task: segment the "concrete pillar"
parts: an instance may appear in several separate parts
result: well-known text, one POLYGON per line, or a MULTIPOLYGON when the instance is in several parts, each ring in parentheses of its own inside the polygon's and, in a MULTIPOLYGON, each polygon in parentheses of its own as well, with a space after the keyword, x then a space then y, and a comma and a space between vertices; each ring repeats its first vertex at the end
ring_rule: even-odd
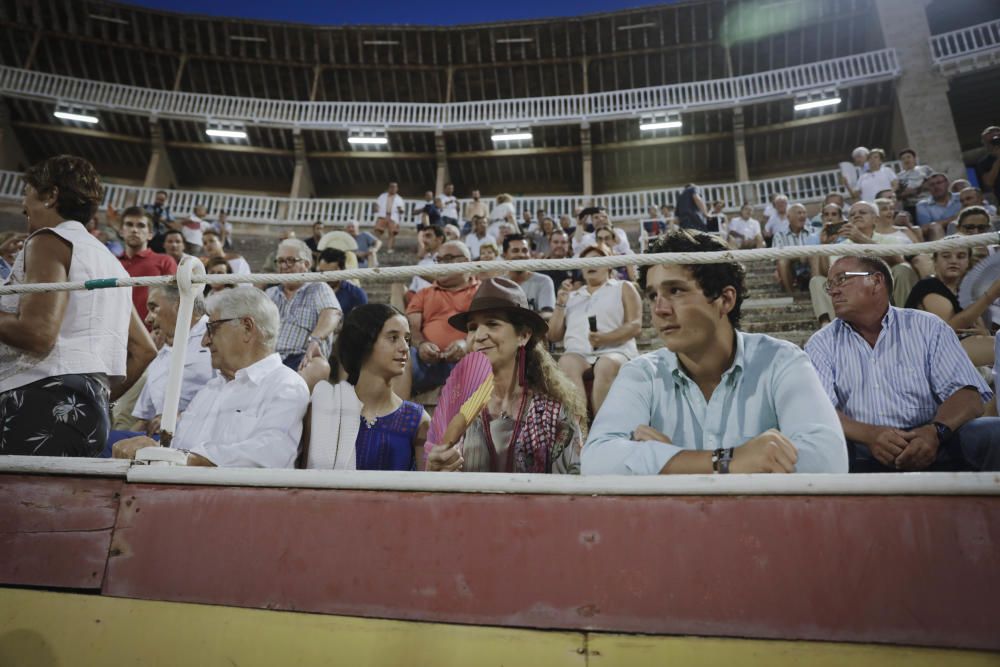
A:
POLYGON ((10 122, 9 109, 4 101, 0 100, 0 169, 14 171, 22 171, 29 166, 26 156, 15 134, 10 122))
POLYGON ((896 84, 896 121, 902 127, 892 133, 896 142, 905 137, 906 146, 894 145, 895 151, 907 146, 917 151, 921 161, 946 174, 952 179, 966 176, 959 141, 947 95, 948 79, 933 69, 929 42, 930 32, 925 11, 927 0, 874 0, 886 47, 895 49, 903 74, 896 84))
POLYGON ((174 188, 177 180, 169 158, 160 124, 156 120, 152 120, 150 126, 150 134, 152 150, 143 185, 147 188, 151 187, 167 189, 174 188))
POLYGON ((582 194, 586 196, 593 195, 593 173, 591 133, 589 123, 581 123, 580 130, 582 181, 582 194))
POLYGON ((435 134, 436 181, 435 182, 435 194, 442 193, 445 183, 449 181, 449 174, 447 162, 447 155, 445 139, 442 131, 436 129, 435 134))
MULTIPOLYGON (((741 106, 733 109, 733 129, 735 180, 744 183, 750 180, 745 141, 745 130, 743 113, 741 106)), ((754 196, 753 186, 745 185, 742 189, 742 196, 744 201, 753 202, 754 196)), ((725 202, 731 206, 741 206, 743 202, 725 202)))
POLYGON ((296 130, 293 134, 293 147, 295 164, 291 189, 289 198, 309 198, 314 197, 316 193, 308 162, 303 139, 300 131, 296 130))

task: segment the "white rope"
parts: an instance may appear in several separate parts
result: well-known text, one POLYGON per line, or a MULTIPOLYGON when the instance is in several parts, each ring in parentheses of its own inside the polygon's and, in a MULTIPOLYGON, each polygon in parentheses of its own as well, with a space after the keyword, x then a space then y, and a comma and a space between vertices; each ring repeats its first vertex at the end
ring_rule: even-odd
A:
MULTIPOLYGON (((682 253, 637 254, 565 259, 499 260, 495 261, 371 268, 336 271, 289 274, 271 274, 261 273, 246 275, 218 274, 191 277, 194 284, 269 284, 327 282, 357 279, 364 281, 400 281, 417 276, 430 279, 456 273, 556 270, 673 264, 699 264, 768 261, 828 256, 906 256, 1000 244, 1000 233, 992 232, 931 242, 899 245, 865 244, 833 244, 779 248, 682 253)), ((146 287, 176 283, 174 275, 134 278, 52 283, 26 284, 0 287, 0 295, 64 290, 71 291, 131 286, 146 287)))

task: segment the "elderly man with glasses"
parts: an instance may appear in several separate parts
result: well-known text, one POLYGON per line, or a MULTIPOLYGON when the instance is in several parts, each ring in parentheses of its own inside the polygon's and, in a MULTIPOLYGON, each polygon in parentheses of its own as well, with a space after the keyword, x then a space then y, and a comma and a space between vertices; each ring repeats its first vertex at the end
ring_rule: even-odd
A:
MULTIPOLYGON (((295 370, 303 369, 310 359, 317 356, 325 358, 329 356, 333 335, 339 327, 342 317, 342 310, 335 294, 330 286, 323 282, 309 283, 291 282, 269 288, 266 293, 277 307, 280 315, 281 325, 277 341, 277 352, 286 366, 295 370)), ((279 273, 292 274, 309 272, 312 262, 312 253, 305 243, 297 239, 286 239, 279 244, 276 256, 276 262, 279 273)))
POLYGON ((924 311, 894 308, 889 302, 893 279, 889 267, 882 259, 867 257, 843 257, 833 264, 825 287, 832 299, 836 320, 812 336, 805 348, 831 401, 836 409, 847 440, 851 472, 962 470, 1000 470, 1000 418, 980 418, 992 394, 964 351, 954 331, 940 318, 924 311))
MULTIPOLYGON (((255 289, 231 289, 214 294, 207 301, 208 318, 201 344, 210 350, 212 365, 219 373, 194 396, 184 413, 171 444, 173 448, 188 452, 187 465, 284 468, 293 467, 303 426, 302 421, 309 402, 309 390, 305 380, 297 373, 285 367, 275 349, 279 328, 278 309, 265 294, 255 289)), ((139 449, 156 446, 156 442, 144 435, 115 443, 113 453, 116 458, 133 458, 139 449)))
MULTIPOLYGON (((416 293, 407 305, 406 312, 412 337, 412 345, 407 370, 394 385, 394 390, 400 397, 407 399, 414 393, 420 393, 443 385, 454 366, 468 352, 465 336, 447 322, 452 315, 467 311, 480 282, 470 273, 454 272, 435 279, 431 286, 416 293)), ((460 241, 451 241, 441 245, 437 252, 435 260, 436 264, 450 264, 471 261, 471 254, 467 246, 460 241)))

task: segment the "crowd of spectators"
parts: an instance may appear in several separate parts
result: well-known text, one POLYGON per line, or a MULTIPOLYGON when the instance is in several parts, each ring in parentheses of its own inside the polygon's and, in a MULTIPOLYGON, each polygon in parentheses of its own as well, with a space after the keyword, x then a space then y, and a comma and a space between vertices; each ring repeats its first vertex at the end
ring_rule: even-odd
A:
MULTIPOLYGON (((210 285, 196 302, 188 337, 175 448, 186 449, 191 465, 643 474, 691 472, 843 472, 851 470, 999 469, 1000 419, 981 416, 993 395, 983 372, 996 363, 996 330, 983 318, 1000 295, 1000 280, 964 309, 957 299, 962 280, 995 246, 923 256, 791 258, 775 261, 774 280, 784 293, 810 299, 819 329, 802 352, 795 345, 740 330, 741 308, 748 294, 741 264, 631 266, 535 271, 511 268, 530 258, 607 258, 634 254, 841 244, 907 244, 994 229, 995 211, 978 188, 920 164, 913 150, 900 151, 901 171, 886 167, 884 150, 858 148, 841 171, 844 192, 830 192, 811 219, 806 203, 776 191, 762 208, 745 202, 737 212, 688 183, 670 204, 651 206, 633 239, 601 206, 578 208, 569 216, 518 208, 508 193, 486 203, 476 190, 463 206, 450 182, 411 209, 391 182, 372 207, 371 233, 354 221, 337 230, 318 220, 304 242, 287 230, 259 271, 289 274, 379 266, 379 252, 394 253, 398 234, 409 222, 417 226, 417 266, 507 260, 505 270, 413 278, 395 306, 371 303, 356 281, 210 285), (428 414, 413 398, 444 385, 457 365, 472 350, 489 358, 496 380, 493 396, 463 437, 453 442, 427 442, 428 414), (644 298, 663 349, 640 355, 644 298)), ((11 370, 0 374, 0 420, 19 440, 4 437, 8 453, 53 453, 57 435, 68 454, 130 457, 157 442, 179 300, 176 287, 125 290, 30 294, 0 299, 0 343, 13 350, 11 370), (13 414, 27 402, 56 418, 49 428, 13 414), (119 398, 111 431, 107 404, 119 398), (78 424, 71 438, 64 423, 78 424)), ((246 275, 255 267, 233 250, 233 228, 224 215, 196 206, 187 215, 172 212, 168 192, 157 192, 151 204, 107 211, 106 225, 97 216, 100 186, 93 166, 62 155, 29 169, 25 197, 30 233, 0 236, 0 270, 12 284, 102 277, 173 275, 184 262, 202 262, 211 274, 246 275)), ((986 159, 980 165, 984 184, 997 165, 986 159)), ((999 129, 983 134, 989 155, 999 129)))

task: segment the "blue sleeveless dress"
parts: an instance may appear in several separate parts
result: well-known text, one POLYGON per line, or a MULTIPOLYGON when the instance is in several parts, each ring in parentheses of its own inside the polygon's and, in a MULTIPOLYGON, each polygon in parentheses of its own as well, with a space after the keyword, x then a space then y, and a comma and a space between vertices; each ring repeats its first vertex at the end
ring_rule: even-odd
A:
POLYGON ((415 470, 415 462, 413 442, 420 425, 423 413, 423 406, 409 401, 404 401, 396 411, 379 418, 371 428, 361 416, 361 425, 356 442, 356 465, 358 470, 415 470))

